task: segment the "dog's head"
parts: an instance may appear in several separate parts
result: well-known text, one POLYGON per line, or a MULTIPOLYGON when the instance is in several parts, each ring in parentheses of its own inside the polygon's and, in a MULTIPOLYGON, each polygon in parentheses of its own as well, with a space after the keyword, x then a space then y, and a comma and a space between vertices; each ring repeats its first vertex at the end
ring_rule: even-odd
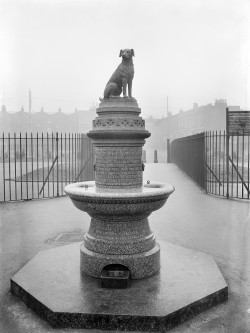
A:
POLYGON ((134 55, 135 57, 134 50, 132 49, 122 49, 124 50, 120 50, 119 58, 120 57, 122 57, 124 59, 131 59, 134 55))

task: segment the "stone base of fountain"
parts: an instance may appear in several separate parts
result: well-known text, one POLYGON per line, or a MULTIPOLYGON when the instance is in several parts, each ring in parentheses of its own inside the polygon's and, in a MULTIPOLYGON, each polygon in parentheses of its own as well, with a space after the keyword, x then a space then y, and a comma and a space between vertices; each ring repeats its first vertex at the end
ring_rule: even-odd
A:
POLYGON ((144 279, 134 280, 129 289, 102 289, 99 280, 80 273, 80 244, 76 243, 39 252, 36 256, 32 259, 19 271, 11 278, 11 291, 54 328, 77 328, 111 330, 142 331, 157 331, 164 332, 208 309, 228 299, 228 287, 216 264, 211 256, 165 242, 160 242, 161 250, 161 270, 153 276, 144 279))
POLYGON ((65 190, 76 207, 92 216, 89 229, 85 236, 83 244, 78 243, 40 252, 23 267, 11 280, 11 291, 38 314, 56 328, 76 328, 135 331, 166 331, 205 310, 226 300, 228 296, 228 288, 214 260, 208 255, 163 242, 158 245, 148 222, 148 216, 163 206, 174 191, 173 185, 148 181, 143 184, 142 147, 150 134, 145 128, 145 121, 139 116, 140 110, 135 99, 117 97, 102 101, 97 111, 98 116, 93 122, 93 130, 88 133, 95 147, 95 182, 85 182, 67 185, 65 190), (112 265, 125 268, 133 281, 128 289, 103 289, 100 282, 105 270, 112 265))

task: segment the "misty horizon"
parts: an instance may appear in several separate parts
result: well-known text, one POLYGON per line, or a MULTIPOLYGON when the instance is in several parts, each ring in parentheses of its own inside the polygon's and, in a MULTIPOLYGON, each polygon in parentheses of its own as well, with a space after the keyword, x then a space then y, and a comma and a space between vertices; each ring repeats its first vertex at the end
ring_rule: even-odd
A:
POLYGON ((93 105, 98 104, 108 80, 120 62, 119 51, 123 48, 133 48, 135 52, 134 62, 135 74, 133 85, 133 94, 142 110, 142 116, 160 118, 167 115, 167 97, 169 110, 175 115, 181 109, 185 111, 192 109, 194 102, 204 106, 218 99, 226 99, 229 105, 237 105, 244 109, 249 109, 248 79, 249 75, 249 6, 247 1, 223 0, 206 2, 197 0, 187 2, 170 0, 146 1, 116 1, 112 0, 96 1, 74 1, 52 2, 39 0, 35 2, 25 1, 2 1, 1 6, 1 32, 0 75, 1 79, 0 104, 6 106, 7 112, 20 112, 22 105, 27 113, 29 106, 29 89, 32 93, 32 112, 39 112, 43 106, 45 112, 56 113, 60 107, 63 113, 71 113, 77 110, 87 110, 93 105))

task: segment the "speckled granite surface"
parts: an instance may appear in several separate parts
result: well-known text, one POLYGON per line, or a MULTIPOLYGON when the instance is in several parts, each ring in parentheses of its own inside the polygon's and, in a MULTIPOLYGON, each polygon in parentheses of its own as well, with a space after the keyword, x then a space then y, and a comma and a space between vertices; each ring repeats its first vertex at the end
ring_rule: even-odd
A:
POLYGON ((102 270, 106 265, 113 264, 121 264, 126 266, 130 270, 132 279, 144 278, 155 274, 160 268, 160 251, 159 247, 156 243, 154 235, 150 228, 148 221, 148 216, 154 211, 160 208, 164 205, 170 194, 174 191, 174 187, 168 184, 153 182, 134 189, 120 189, 115 191, 111 189, 98 188, 94 182, 84 182, 68 185, 65 190, 69 195, 75 206, 79 209, 85 211, 92 217, 88 233, 85 236, 84 243, 81 248, 81 271, 93 277, 100 277, 102 270))
POLYGON ((130 270, 132 279, 144 278, 155 274, 160 268, 160 249, 156 243, 154 235, 149 226, 148 217, 152 212, 162 207, 175 189, 172 185, 153 182, 149 184, 143 184, 143 176, 142 147, 150 134, 145 128, 145 122, 139 115, 141 111, 135 98, 112 97, 101 102, 97 111, 98 115, 93 122, 93 128, 87 135, 92 138, 95 149, 95 182, 86 182, 71 184, 65 187, 65 191, 71 199, 76 208, 88 213, 91 217, 91 221, 89 230, 85 237, 81 250, 81 271, 93 277, 99 278, 104 267, 110 264, 123 264, 130 270))
POLYGON ((153 276, 139 280, 133 280, 130 289, 101 289, 98 279, 91 278, 80 273, 80 243, 56 248, 40 252, 23 267, 11 280, 11 292, 17 296, 38 314, 56 328, 65 327, 109 330, 154 331, 164 332, 185 321, 201 312, 226 300, 228 296, 228 288, 216 264, 211 256, 165 242, 161 242, 161 270, 153 276))
MULTIPOLYGON (((152 275, 159 271, 160 267, 160 246, 156 243, 150 250, 137 253, 121 254, 115 254, 111 255, 103 254, 99 252, 94 252, 87 249, 84 244, 81 247, 80 267, 82 272, 93 277, 97 278, 101 276, 101 273, 104 267, 111 264, 118 264, 123 265, 127 267, 131 273, 131 279, 141 279, 152 275)), ((105 248, 104 246, 101 248, 105 248)))
POLYGON ((93 121, 92 129, 87 135, 93 139, 93 144, 95 147, 95 154, 96 158, 95 165, 95 179, 97 187, 112 188, 133 188, 142 186, 143 178, 142 155, 142 147, 150 134, 145 128, 145 121, 139 115, 141 110, 138 106, 137 101, 133 98, 112 97, 107 100, 102 101, 97 109, 98 116, 93 121))

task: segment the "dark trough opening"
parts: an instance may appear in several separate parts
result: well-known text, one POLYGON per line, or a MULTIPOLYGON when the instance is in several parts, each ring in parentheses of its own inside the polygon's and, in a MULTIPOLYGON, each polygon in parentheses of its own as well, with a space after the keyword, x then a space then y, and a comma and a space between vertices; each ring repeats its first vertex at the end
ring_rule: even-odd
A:
POLYGON ((129 269, 125 266, 121 264, 111 264, 104 267, 101 273, 101 287, 103 288, 118 289, 125 289, 129 287, 131 282, 131 273, 129 269))

